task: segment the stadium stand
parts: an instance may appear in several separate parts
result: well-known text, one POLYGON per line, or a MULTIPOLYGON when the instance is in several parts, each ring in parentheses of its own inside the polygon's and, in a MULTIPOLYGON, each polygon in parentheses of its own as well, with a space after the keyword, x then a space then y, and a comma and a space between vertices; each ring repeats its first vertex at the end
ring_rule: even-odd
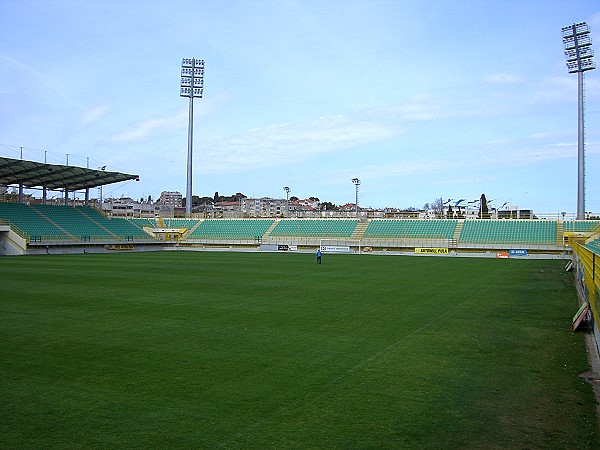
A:
POLYGON ((584 245, 584 247, 591 251, 597 253, 595 254, 600 254, 600 238, 593 240, 584 245))
POLYGON ((30 205, 14 203, 0 203, 0 218, 5 219, 29 236, 32 241, 55 240, 76 240, 85 241, 122 239, 120 240, 152 239, 148 234, 132 223, 124 219, 107 219, 94 209, 87 207, 73 207, 42 205, 30 205))
POLYGON ((272 245, 295 246, 299 249, 309 249, 321 244, 322 240, 340 240, 336 245, 346 245, 350 242, 374 250, 412 252, 417 248, 430 247, 443 248, 457 252, 471 252, 475 249, 504 251, 511 248, 524 248, 539 252, 566 253, 574 241, 596 252, 600 247, 600 221, 595 220, 497 219, 366 219, 269 219, 114 218, 109 219, 95 209, 81 206, 56 206, 32 204, 0 203, 0 220, 6 233, 6 224, 26 241, 23 253, 31 243, 32 247, 50 245, 61 246, 126 245, 129 249, 134 242, 156 248, 162 245, 194 246, 201 245, 215 246, 260 245, 267 251, 272 245), (171 234, 169 230, 181 230, 171 234))
POLYGON ((276 237, 288 237, 290 236, 324 238, 349 238, 359 222, 357 219, 286 219, 278 222, 274 228, 269 234, 269 236, 276 237))
POLYGON ((107 219, 100 213, 92 208, 84 207, 76 207, 75 210, 82 214, 88 219, 107 231, 112 235, 120 238, 131 239, 150 239, 149 235, 129 220, 118 218, 107 219))
POLYGON ((143 229, 143 227, 149 227, 153 228, 157 226, 156 221, 155 219, 145 218, 132 218, 128 220, 137 227, 141 229, 143 229))
POLYGON ((459 242, 466 243, 493 244, 520 244, 543 245, 556 245, 557 239, 557 221, 553 220, 523 220, 514 219, 510 220, 466 220, 463 225, 459 238, 459 242))
POLYGON ((565 221, 563 225, 565 232, 580 232, 587 233, 600 232, 600 221, 596 220, 573 220, 571 221, 565 221))
POLYGON ((57 224, 53 223, 28 205, 16 203, 0 203, 0 217, 15 226, 20 230, 29 235, 32 240, 37 241, 43 238, 52 239, 58 239, 73 238, 65 230, 60 228, 57 224))
POLYGON ((230 240, 252 240, 262 237, 272 225, 274 221, 273 219, 205 219, 187 236, 190 239, 230 240))
POLYGON ((455 230, 457 225, 457 220, 453 219, 433 220, 391 219, 373 219, 369 224, 364 233, 364 238, 437 238, 452 239, 455 230))
POLYGON ((195 226, 200 222, 196 219, 172 218, 164 218, 164 224, 165 228, 176 228, 180 229, 182 228, 191 229, 195 226))
POLYGON ((51 222, 56 224, 70 235, 78 238, 82 240, 87 240, 110 237, 115 237, 112 233, 95 222, 91 220, 86 216, 78 212, 78 208, 59 206, 35 205, 30 205, 30 208, 37 212, 40 216, 51 222))

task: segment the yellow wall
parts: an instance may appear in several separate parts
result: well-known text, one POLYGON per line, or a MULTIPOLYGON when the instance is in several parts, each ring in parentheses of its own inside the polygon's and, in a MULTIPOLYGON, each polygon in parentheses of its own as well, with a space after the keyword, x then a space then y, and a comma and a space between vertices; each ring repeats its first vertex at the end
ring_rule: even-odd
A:
POLYGON ((598 298, 600 291, 600 254, 595 253, 579 244, 572 243, 574 253, 579 262, 578 267, 579 275, 582 279, 582 283, 585 287, 587 291, 587 299, 590 304, 591 309, 594 316, 594 322, 600 325, 600 299, 598 298))

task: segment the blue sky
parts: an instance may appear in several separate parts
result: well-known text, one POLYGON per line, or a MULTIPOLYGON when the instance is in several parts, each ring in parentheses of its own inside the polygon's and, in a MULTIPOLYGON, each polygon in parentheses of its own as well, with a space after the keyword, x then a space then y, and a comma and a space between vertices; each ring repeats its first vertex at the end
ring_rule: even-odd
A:
MULTIPOLYGON (((23 158, 62 164, 87 165, 140 175, 140 181, 108 186, 104 191, 113 196, 158 197, 163 190, 180 190, 185 196, 187 145, 188 101, 178 96, 181 58, 194 57, 206 60, 204 99, 195 101, 193 194, 199 195, 244 193, 249 196, 285 197, 284 186, 301 199, 312 196, 339 204, 355 201, 352 177, 360 178, 359 204, 374 207, 420 207, 438 197, 474 200, 485 192, 487 198, 540 212, 576 211, 577 179, 577 76, 567 74, 560 28, 584 20, 591 26, 594 45, 600 55, 600 3, 595 0, 431 0, 427 2, 388 0, 92 1, 2 0, 0 8, 0 155, 23 158)), ((600 212, 600 71, 586 72, 587 136, 587 211, 600 212)))

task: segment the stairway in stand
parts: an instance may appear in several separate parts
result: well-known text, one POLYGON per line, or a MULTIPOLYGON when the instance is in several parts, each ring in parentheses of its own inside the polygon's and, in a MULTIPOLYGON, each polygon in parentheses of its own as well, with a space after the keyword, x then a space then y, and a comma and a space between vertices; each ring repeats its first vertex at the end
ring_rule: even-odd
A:
POLYGON ((455 248, 458 246, 458 242, 464 225, 464 219, 460 220, 458 220, 451 242, 451 246, 455 248))
POLYGON ((355 240, 359 240, 363 239, 364 235, 365 232, 368 226, 368 222, 366 221, 360 221, 355 228, 351 236, 350 235, 350 239, 355 240))

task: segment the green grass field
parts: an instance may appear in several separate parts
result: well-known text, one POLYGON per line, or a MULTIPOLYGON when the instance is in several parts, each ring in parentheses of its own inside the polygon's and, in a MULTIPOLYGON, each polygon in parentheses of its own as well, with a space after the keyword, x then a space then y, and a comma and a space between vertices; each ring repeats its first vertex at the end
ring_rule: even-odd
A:
POLYGON ((151 253, 0 258, 0 447, 11 448, 375 448, 600 448, 600 435, 592 388, 577 376, 589 369, 582 335, 570 332, 570 319, 578 307, 572 273, 564 273, 564 261, 509 260, 359 255, 325 255, 321 267, 307 254, 163 252, 151 253))

